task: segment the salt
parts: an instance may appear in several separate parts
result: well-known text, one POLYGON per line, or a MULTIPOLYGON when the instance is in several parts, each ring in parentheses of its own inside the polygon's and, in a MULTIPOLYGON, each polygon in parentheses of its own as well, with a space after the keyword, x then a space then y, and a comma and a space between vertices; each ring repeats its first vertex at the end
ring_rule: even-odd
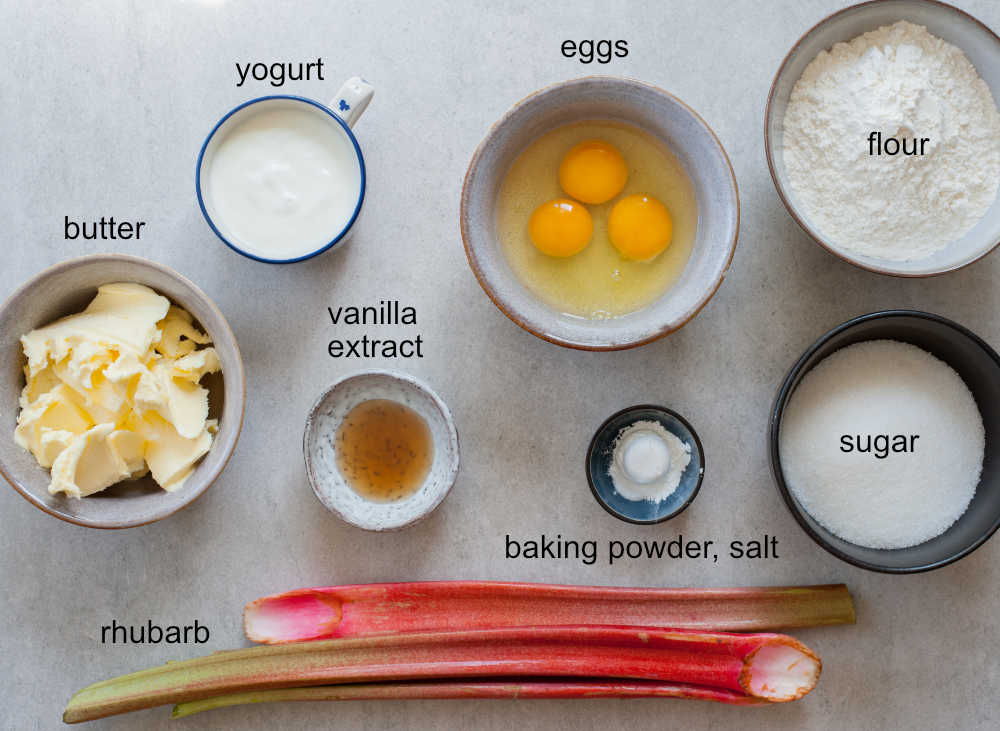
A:
POLYGON ((793 496, 815 520, 840 538, 861 546, 884 549, 902 548, 922 543, 943 533, 966 511, 976 491, 982 469, 985 447, 985 432, 980 412, 968 387, 950 366, 912 344, 878 339, 845 347, 823 360, 804 377, 790 399, 783 416, 779 445, 783 477, 793 496))
POLYGON ((691 446, 672 433, 657 421, 644 420, 636 422, 620 431, 612 446, 612 460, 608 471, 616 492, 627 500, 638 501, 662 502, 671 496, 676 490, 683 474, 691 460, 691 446))

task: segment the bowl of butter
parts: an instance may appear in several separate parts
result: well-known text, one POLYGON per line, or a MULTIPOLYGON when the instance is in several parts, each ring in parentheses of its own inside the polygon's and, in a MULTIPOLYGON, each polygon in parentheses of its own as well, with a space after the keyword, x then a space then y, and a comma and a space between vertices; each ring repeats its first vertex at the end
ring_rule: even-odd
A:
POLYGON ((118 254, 100 254, 68 260, 49 268, 23 285, 0 307, 0 397, 8 404, 0 430, 0 472, 21 495, 43 511, 74 524, 98 528, 124 528, 147 524, 170 515, 198 498, 221 473, 236 445, 242 425, 245 396, 243 365, 236 340, 221 312, 197 286, 173 270, 146 259, 118 254))

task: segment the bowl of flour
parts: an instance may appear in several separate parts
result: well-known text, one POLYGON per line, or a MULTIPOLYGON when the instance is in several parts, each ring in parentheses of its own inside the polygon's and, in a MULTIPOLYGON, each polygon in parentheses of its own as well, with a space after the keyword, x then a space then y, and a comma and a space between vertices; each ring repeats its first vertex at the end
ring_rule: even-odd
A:
POLYGON ((777 191, 791 215, 811 238, 835 255, 868 271, 907 277, 925 277, 955 270, 982 258, 1000 244, 1000 110, 1000 38, 984 24, 957 8, 932 0, 881 0, 848 7, 817 24, 796 43, 779 69, 769 94, 765 122, 765 141, 768 163, 777 191))
POLYGON ((856 317, 821 336, 793 366, 778 391, 769 425, 771 466, 778 490, 797 522, 821 546, 839 558, 866 569, 890 573, 913 573, 939 568, 972 553, 1000 528, 1000 357, 987 343, 961 325, 931 313, 894 309, 856 317))

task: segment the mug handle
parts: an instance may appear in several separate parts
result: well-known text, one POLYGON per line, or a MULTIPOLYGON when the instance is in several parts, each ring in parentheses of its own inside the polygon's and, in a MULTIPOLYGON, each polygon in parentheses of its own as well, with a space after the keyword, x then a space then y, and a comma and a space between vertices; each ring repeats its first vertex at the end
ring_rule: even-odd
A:
POLYGON ((329 105, 329 107, 343 119, 349 127, 352 127, 366 109, 374 94, 374 88, 359 77, 355 76, 347 80, 329 105))

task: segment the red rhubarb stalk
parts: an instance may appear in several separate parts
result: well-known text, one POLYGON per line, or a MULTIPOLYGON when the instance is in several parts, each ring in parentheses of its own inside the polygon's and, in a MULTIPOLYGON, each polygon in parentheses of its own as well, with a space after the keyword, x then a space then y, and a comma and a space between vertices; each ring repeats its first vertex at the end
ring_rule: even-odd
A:
POLYGON ((513 678, 499 681, 415 681, 395 683, 353 684, 281 689, 232 694, 178 704, 172 712, 172 718, 182 718, 204 711, 238 705, 290 701, 401 700, 440 699, 563 699, 586 698, 681 698, 719 702, 740 705, 760 705, 770 702, 739 692, 710 687, 652 681, 604 680, 523 680, 513 678))
POLYGON ((420 633, 286 644, 228 651, 189 661, 178 662, 98 683, 76 693, 63 713, 66 723, 85 721, 169 703, 182 703, 237 693, 332 684, 468 678, 555 677, 649 680, 713 687, 773 702, 796 700, 813 689, 822 665, 812 651, 791 637, 774 634, 729 634, 623 627, 526 627, 471 631, 420 633))
POLYGON ((520 626, 591 625, 653 626, 710 631, 767 631, 812 626, 854 623, 854 606, 845 585, 703 589, 665 589, 570 586, 539 584, 460 581, 396 583, 306 588, 257 599, 244 607, 244 626, 249 640, 265 644, 410 632, 520 626))

